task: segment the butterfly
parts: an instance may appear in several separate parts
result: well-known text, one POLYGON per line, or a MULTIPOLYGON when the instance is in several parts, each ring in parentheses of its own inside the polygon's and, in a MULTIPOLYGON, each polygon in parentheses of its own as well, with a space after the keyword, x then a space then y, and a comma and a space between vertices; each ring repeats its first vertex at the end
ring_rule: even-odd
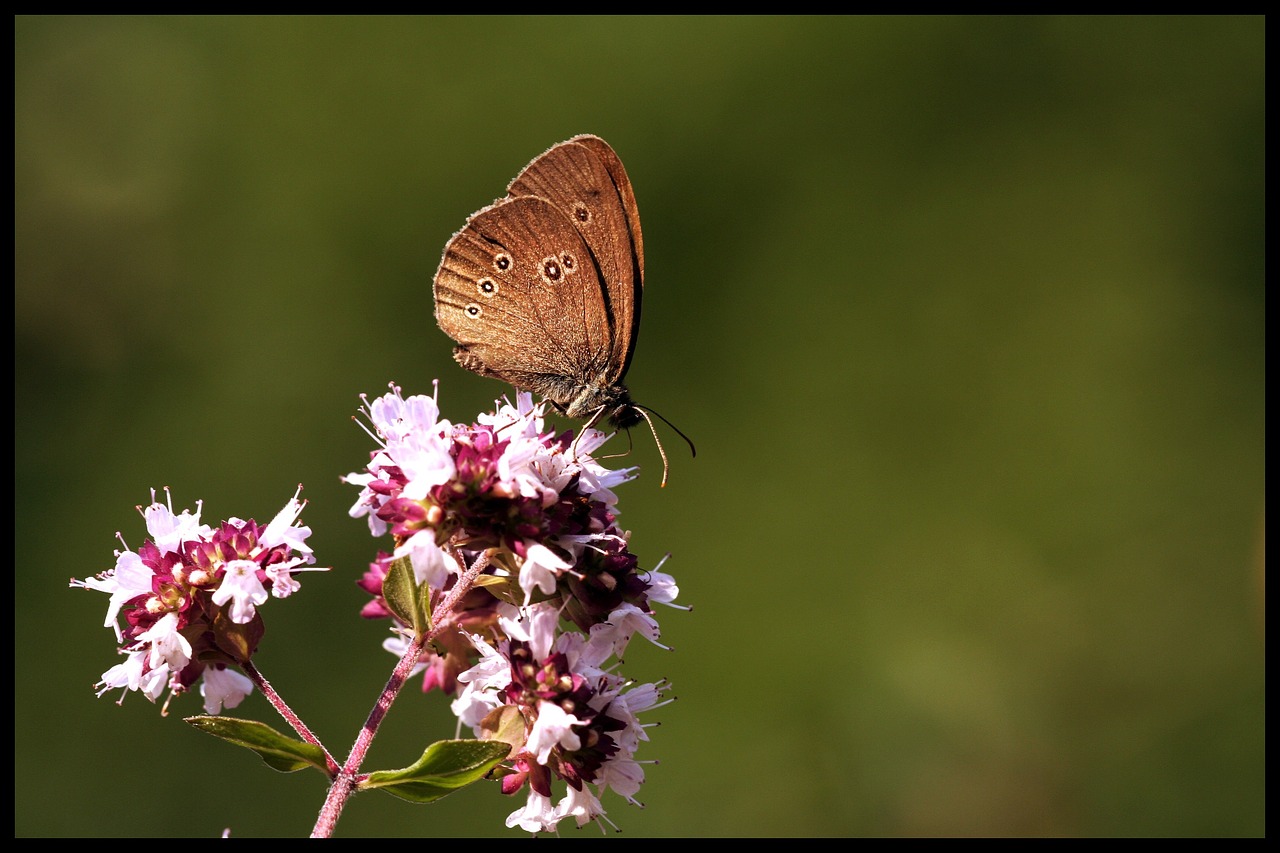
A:
POLYGON ((643 241, 635 194, 620 158, 601 137, 581 134, 556 145, 530 162, 509 185, 507 195, 473 214, 447 244, 434 279, 435 318, 441 329, 455 341, 454 359, 466 369, 541 395, 564 415, 587 420, 587 427, 604 418, 624 430, 644 420, 650 425, 663 460, 665 486, 667 459, 646 408, 634 403, 624 382, 638 339, 644 283, 643 241))

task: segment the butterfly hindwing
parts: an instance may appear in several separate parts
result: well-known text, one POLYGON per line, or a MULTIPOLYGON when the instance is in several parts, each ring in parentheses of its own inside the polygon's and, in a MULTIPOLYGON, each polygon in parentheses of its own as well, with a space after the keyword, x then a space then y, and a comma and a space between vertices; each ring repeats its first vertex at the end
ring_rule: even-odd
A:
POLYGON ((435 279, 436 319, 443 330, 458 343, 454 356, 466 368, 540 393, 565 405, 582 386, 611 373, 612 358, 618 346, 602 293, 602 285, 594 256, 580 232, 556 205, 539 196, 507 198, 474 214, 448 244, 435 279))

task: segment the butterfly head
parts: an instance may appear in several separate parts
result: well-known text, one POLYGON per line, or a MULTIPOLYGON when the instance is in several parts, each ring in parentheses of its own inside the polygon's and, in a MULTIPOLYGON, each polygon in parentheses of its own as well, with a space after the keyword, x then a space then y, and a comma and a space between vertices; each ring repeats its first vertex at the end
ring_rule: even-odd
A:
MULTIPOLYGON (((611 385, 599 385, 583 387, 568 403, 558 403, 549 397, 556 409, 567 416, 587 419, 584 430, 592 427, 602 419, 607 419, 616 428, 626 430, 642 421, 648 423, 663 463, 663 473, 661 485, 665 486, 669 467, 667 457, 656 429, 646 407, 634 403, 627 388, 619 382, 611 385)), ((674 429, 688 443, 692 453, 696 456, 696 450, 691 440, 681 431, 660 415, 654 412, 657 416, 674 429)))
POLYGON ((644 420, 643 414, 633 402, 628 389, 620 383, 609 385, 589 385, 580 388, 576 394, 566 402, 556 405, 562 412, 570 417, 588 419, 590 424, 594 424, 604 417, 618 429, 627 429, 644 420))

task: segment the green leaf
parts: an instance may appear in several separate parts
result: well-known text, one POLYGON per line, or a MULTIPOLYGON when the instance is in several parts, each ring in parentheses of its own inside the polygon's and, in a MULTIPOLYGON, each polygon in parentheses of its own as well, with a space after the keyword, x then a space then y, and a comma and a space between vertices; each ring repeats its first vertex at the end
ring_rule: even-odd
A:
POLYGON ((510 586, 512 582, 511 578, 503 576, 481 574, 474 579, 472 585, 474 587, 487 587, 510 586))
POLYGON ((481 721, 480 726, 486 735, 486 739, 508 743, 514 748, 518 747, 524 743, 527 738, 527 723, 517 706, 504 705, 493 710, 481 721))
POLYGON ((406 556, 393 561, 388 572, 383 581, 382 595, 388 607, 402 624, 413 627, 417 636, 421 636, 424 628, 421 614, 420 591, 416 582, 410 558, 406 556))
POLYGON ((450 740, 435 743, 428 747, 419 760, 409 767, 399 770, 373 772, 359 785, 361 790, 380 788, 393 795, 414 803, 429 803, 482 778, 509 754, 509 744, 497 741, 465 740, 450 740))
POLYGON ((423 636, 431 630, 432 623, 431 614, 431 589, 428 581, 424 581, 420 586, 417 593, 417 600, 419 604, 419 610, 417 614, 418 620, 415 624, 418 628, 418 637, 423 636))
POLYGON ((192 716, 184 720, 198 729, 229 742, 255 751, 269 767, 281 772, 293 772, 312 765, 329 777, 324 751, 320 747, 291 738, 260 722, 219 716, 192 716))

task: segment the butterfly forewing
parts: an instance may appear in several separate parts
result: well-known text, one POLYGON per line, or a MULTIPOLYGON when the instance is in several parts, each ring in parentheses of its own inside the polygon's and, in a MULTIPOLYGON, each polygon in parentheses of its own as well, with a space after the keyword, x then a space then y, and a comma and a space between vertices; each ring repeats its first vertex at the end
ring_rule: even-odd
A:
POLYGON ((545 198, 567 218, 582 235, 599 269, 603 285, 601 294, 612 336, 609 371, 599 377, 610 383, 620 381, 628 369, 638 336, 643 282, 642 241, 634 193, 620 160, 604 140, 587 134, 559 144, 531 162, 509 187, 510 197, 533 196, 545 198))
POLYGON ((639 304, 640 292, 643 288, 644 266, 643 243, 637 204, 632 186, 620 159, 611 147, 604 140, 592 135, 582 135, 568 141, 584 146, 596 154, 607 170, 619 194, 627 220, 627 224, 634 250, 634 258, 637 269, 636 303, 639 304))
POLYGON ((464 367, 537 392, 565 405, 589 378, 608 375, 617 346, 604 301, 599 297, 602 287, 592 252, 578 230, 559 207, 538 196, 507 198, 473 215, 463 229, 448 243, 434 285, 437 321, 443 330, 459 344, 454 355, 464 367))

